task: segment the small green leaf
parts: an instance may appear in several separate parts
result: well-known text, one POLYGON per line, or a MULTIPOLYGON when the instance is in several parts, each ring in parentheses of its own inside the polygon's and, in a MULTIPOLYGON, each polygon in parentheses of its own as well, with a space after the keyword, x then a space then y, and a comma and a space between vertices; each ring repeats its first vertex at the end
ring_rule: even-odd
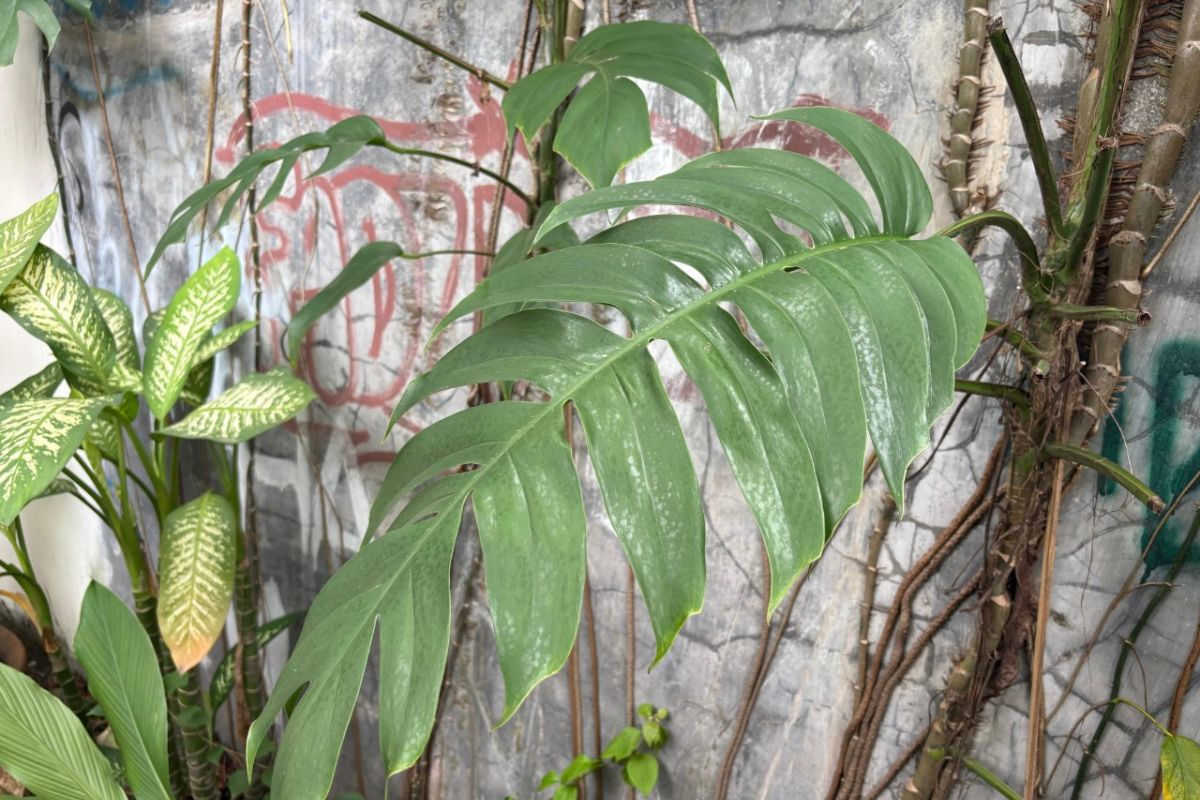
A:
POLYGON ((668 736, 666 732, 658 722, 652 720, 647 722, 643 725, 642 732, 642 736, 648 746, 653 749, 661 747, 667 740, 668 736))
POLYGON ((548 771, 542 778, 538 786, 539 790, 543 790, 553 786, 559 782, 559 777, 557 772, 553 771, 548 771))
POLYGON ((603 758, 619 762, 623 762, 635 753, 641 740, 641 733, 637 727, 626 727, 613 738, 602 753, 603 758))
POLYGON ((1174 735, 1164 737, 1160 756, 1163 779, 1163 800, 1200 800, 1200 744, 1190 738, 1174 735))
POLYGON ((641 79, 662 85, 698 103, 719 135, 718 84, 731 93, 729 79, 713 46, 702 36, 686 25, 642 21, 599 27, 581 38, 564 62, 548 65, 517 82, 504 96, 503 109, 510 135, 519 128, 528 142, 534 138, 582 78, 592 75, 567 107, 553 145, 593 187, 608 186, 619 169, 651 146, 648 109, 643 93, 631 79, 641 79))
POLYGON ((560 781, 563 784, 571 784, 576 782, 579 778, 588 774, 603 766, 603 761, 583 754, 575 756, 575 757, 568 766, 561 774, 560 781))
POLYGON ((631 757, 625 765, 623 775, 627 783, 632 786, 640 793, 648 796, 653 790, 658 780, 659 764, 655 756, 645 753, 640 753, 631 757))
POLYGON ((286 351, 292 366, 296 365, 305 337, 314 324, 349 294, 368 280, 379 270, 395 259, 406 257, 403 249, 394 242, 381 241, 368 243, 354 254, 335 278, 297 311, 288 326, 286 337, 286 351))
POLYGON ((30 678, 0 663, 0 765, 18 781, 40 797, 76 800, 124 800, 125 795, 115 781, 108 761, 93 742, 80 722, 60 700, 38 686, 30 678))
POLYGON ((107 401, 103 399, 84 400, 80 399, 53 398, 23 401, 0 408, 0 524, 9 525, 29 500, 39 495, 56 477, 83 441, 84 437, 107 401))
POLYGON ((198 353, 207 340, 214 325, 234 308, 240 285, 240 267, 235 254, 228 248, 224 248, 189 278, 175 295, 148 340, 145 362, 145 395, 148 406, 157 418, 164 419, 183 390, 198 353))
POLYGON ((127 778, 137 800, 172 800, 168 775, 167 744, 167 711, 163 683, 152 643, 135 616, 111 591, 93 581, 85 593, 79 626, 74 642, 75 652, 87 673, 89 690, 102 708, 119 747, 127 778))
POLYGON ((638 705, 637 710, 638 715, 644 719, 650 720, 655 715, 655 709, 653 705, 648 703, 643 703, 638 705))
POLYGON ((292 418, 313 400, 316 395, 307 384, 282 371, 250 375, 218 397, 197 408, 178 423, 163 430, 163 434, 182 438, 211 440, 231 444, 244 442, 292 418))
POLYGON ((235 551, 235 519, 229 504, 222 496, 208 493, 176 509, 166 519, 160 544, 158 622, 163 639, 178 670, 184 673, 203 659, 219 636, 232 598, 235 551))
POLYGON ((561 785, 554 793, 552 800, 577 800, 579 792, 575 785, 561 785))
MULTIPOLYGON (((19 274, 33 253, 40 240, 52 223, 58 210, 58 194, 52 193, 15 217, 0 223, 0 293, 19 274)), ((3 3, 0 3, 0 29, 5 24, 3 3)), ((0 30, 0 41, 5 37, 0 30)), ((15 8, 13 21, 15 25, 15 8)), ((0 66, 4 63, 0 58, 0 66)))

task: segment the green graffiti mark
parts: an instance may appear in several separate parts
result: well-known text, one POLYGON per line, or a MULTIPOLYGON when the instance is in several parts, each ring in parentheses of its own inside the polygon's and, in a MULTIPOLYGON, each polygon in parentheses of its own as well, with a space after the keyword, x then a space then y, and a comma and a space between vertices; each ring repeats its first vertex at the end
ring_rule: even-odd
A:
MULTIPOLYGON (((1200 340, 1177 340, 1161 345, 1156 354, 1153 370, 1154 382, 1151 394, 1153 407, 1150 419, 1149 485, 1169 504, 1200 469, 1200 445, 1185 456, 1179 452, 1178 444, 1182 437, 1181 428, 1188 417, 1196 418, 1200 413, 1200 340)), ((1146 556, 1146 571, 1174 562, 1179 553, 1191 515, 1183 512, 1179 518, 1169 521, 1146 556)), ((1125 420, 1125 404, 1120 402, 1104 428, 1100 449, 1104 456, 1118 463, 1124 461, 1125 449, 1120 432, 1125 420)), ((1159 519, 1146 511, 1141 542, 1144 549, 1159 519)), ((1108 495, 1116 490, 1115 484, 1105 478, 1098 486, 1099 494, 1108 495)), ((1188 562, 1200 563, 1200 557, 1194 550, 1188 554, 1188 562)))

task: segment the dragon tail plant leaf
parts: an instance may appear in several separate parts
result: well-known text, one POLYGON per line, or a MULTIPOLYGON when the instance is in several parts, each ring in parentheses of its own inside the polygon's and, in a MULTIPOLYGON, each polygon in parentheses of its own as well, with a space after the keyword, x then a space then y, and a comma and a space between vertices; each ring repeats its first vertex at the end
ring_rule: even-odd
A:
POLYGON ((449 638, 451 557, 467 502, 473 507, 483 551, 489 600, 506 692, 506 720, 538 682, 561 668, 575 640, 584 582, 586 517, 571 444, 565 436, 565 409, 577 413, 609 519, 636 574, 662 658, 685 620, 700 609, 705 588, 704 525, 700 491, 686 442, 649 346, 663 339, 698 389, 769 554, 771 610, 823 548, 836 523, 859 498, 869 433, 887 482, 900 500, 906 466, 927 443, 930 424, 952 401, 954 371, 973 355, 986 325, 983 288, 969 257, 948 238, 915 239, 931 217, 931 196, 918 166, 898 142, 863 118, 829 107, 781 111, 770 118, 814 126, 849 150, 874 192, 881 220, 849 182, 810 158, 780 150, 744 149, 710 154, 656 180, 596 190, 555 207, 532 236, 534 245, 568 221, 594 212, 647 205, 692 207, 729 219, 755 245, 713 220, 674 214, 641 217, 613 226, 585 242, 516 262, 485 280, 447 315, 436 332, 474 311, 525 304, 464 340, 405 390, 394 419, 438 391, 483 382, 524 380, 546 392, 544 402, 507 401, 467 408, 430 425, 401 447, 381 486, 369 523, 372 533, 409 497, 384 534, 366 545, 320 592, 268 705, 249 733, 250 763, 277 715, 299 693, 275 762, 272 790, 289 799, 325 797, 378 627, 381 743, 389 774, 410 766, 425 746, 434 718, 449 638), (560 306, 565 303, 613 306, 628 320, 630 335, 620 335, 560 306), (728 307, 740 308, 754 334, 745 334, 728 307))

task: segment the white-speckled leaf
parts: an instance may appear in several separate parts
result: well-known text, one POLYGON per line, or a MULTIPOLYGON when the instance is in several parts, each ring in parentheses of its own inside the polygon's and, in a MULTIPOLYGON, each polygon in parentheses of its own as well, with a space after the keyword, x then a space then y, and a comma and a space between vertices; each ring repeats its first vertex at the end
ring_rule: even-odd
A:
POLYGON ((218 397, 199 407, 178 423, 165 429, 164 434, 181 438, 206 439, 231 444, 244 442, 278 425, 299 413, 316 396, 308 385, 283 371, 250 375, 218 397))
POLYGON ((31 256, 41 238, 54 220, 58 207, 58 194, 52 194, 33 205, 20 215, 0 223, 0 292, 19 273, 31 256))
POLYGON ((177 669, 185 672, 201 661, 219 636, 232 598, 235 551, 235 519, 229 504, 223 497, 209 493, 171 512, 164 523, 159 564, 160 595, 157 610, 159 628, 177 669))
POLYGON ((9 524, 29 500, 39 495, 54 479, 82 442, 85 435, 108 399, 81 399, 53 398, 21 401, 0 410, 0 524, 9 524))
POLYGON ((118 355, 115 341, 89 288, 75 270, 53 251, 39 245, 25 266, 0 295, 0 307, 30 333, 47 344, 63 368, 69 384, 86 396, 109 395, 108 380, 118 355))
POLYGON ((167 415, 183 390, 196 355, 208 337, 213 326, 234 307, 240 284, 240 268, 235 254, 228 248, 224 248, 185 282, 169 304, 147 345, 144 374, 144 391, 147 403, 154 415, 161 419, 167 415))
POLYGON ((247 332, 254 329, 256 325, 255 320, 247 320, 238 323, 209 336, 200 348, 193 361, 193 367, 197 366, 234 344, 247 332))
POLYGON ((63 373, 57 362, 51 362, 48 366, 0 395, 0 407, 7 407, 19 401, 50 398, 63 380, 63 373))

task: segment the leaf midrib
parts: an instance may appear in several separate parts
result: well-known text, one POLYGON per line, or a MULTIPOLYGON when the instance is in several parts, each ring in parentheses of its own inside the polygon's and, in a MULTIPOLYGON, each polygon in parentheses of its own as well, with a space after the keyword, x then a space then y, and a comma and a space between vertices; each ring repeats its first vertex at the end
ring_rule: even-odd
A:
POLYGON ((561 414, 561 408, 603 371, 630 353, 646 347, 664 331, 696 311, 720 302, 733 293, 763 277, 823 255, 854 247, 893 241, 906 241, 909 237, 885 234, 838 241, 795 253, 742 274, 733 280, 670 312, 661 320, 627 339, 625 344, 581 374, 574 383, 545 404, 545 410, 532 416, 528 422, 518 428, 487 464, 479 464, 458 494, 451 496, 464 502, 480 479, 531 431, 553 414, 561 414))

